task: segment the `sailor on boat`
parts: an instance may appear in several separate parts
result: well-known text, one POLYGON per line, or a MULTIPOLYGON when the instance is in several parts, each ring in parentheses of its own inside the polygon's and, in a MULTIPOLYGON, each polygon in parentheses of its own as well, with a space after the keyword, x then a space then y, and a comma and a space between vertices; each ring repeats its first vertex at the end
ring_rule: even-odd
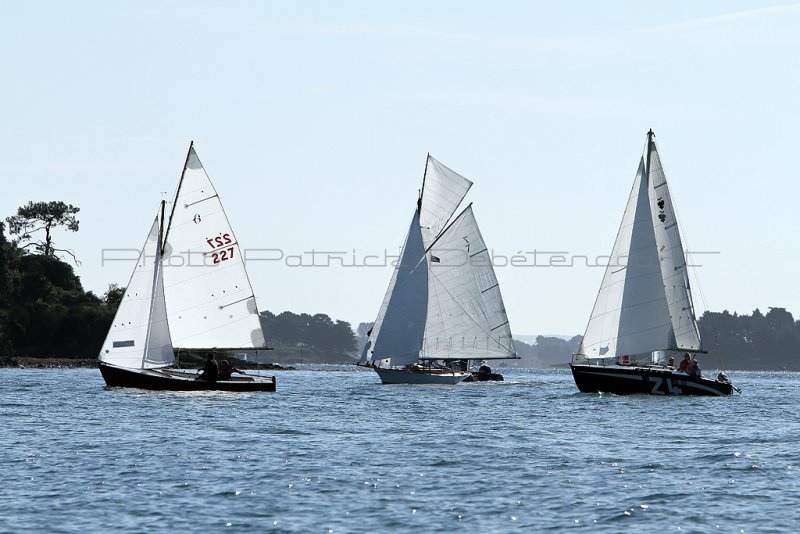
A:
POLYGON ((210 382, 216 382, 219 377, 219 370, 218 365, 214 357, 213 353, 208 353, 203 372, 199 375, 198 380, 204 380, 210 382))

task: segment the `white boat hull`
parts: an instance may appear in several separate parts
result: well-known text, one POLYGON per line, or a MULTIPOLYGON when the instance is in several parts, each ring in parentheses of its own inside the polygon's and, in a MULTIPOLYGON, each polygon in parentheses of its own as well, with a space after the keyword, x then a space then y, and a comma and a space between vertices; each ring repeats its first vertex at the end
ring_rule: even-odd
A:
POLYGON ((371 367, 379 376, 383 384, 431 384, 454 385, 464 380, 470 374, 459 372, 436 372, 410 371, 402 369, 371 367))

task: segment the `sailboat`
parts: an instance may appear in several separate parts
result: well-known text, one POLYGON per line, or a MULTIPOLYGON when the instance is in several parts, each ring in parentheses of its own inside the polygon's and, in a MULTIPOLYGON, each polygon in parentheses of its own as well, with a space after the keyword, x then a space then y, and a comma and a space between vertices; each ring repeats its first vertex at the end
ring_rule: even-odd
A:
POLYGON ((580 347, 571 364, 572 373, 578 389, 583 392, 606 392, 618 394, 644 393, 673 395, 731 395, 734 387, 723 372, 715 380, 674 368, 675 357, 696 363, 696 355, 704 353, 692 300, 686 259, 676 216, 665 175, 654 139, 654 132, 649 130, 645 152, 641 158, 627 205, 598 295, 580 347))
POLYGON ((99 368, 107 386, 169 390, 276 391, 276 382, 273 376, 246 375, 212 382, 198 379, 198 373, 177 370, 175 352, 180 351, 200 354, 267 350, 255 299, 238 244, 217 193, 199 159, 192 143, 188 152, 169 218, 165 225, 165 202, 162 201, 99 355, 99 368))
POLYGON ((373 368, 384 384, 457 384, 469 376, 468 361, 516 358, 509 323, 489 253, 477 224, 471 203, 455 217, 453 216, 471 187, 471 182, 428 155, 421 190, 403 247, 376 320, 371 330, 359 364, 373 368))

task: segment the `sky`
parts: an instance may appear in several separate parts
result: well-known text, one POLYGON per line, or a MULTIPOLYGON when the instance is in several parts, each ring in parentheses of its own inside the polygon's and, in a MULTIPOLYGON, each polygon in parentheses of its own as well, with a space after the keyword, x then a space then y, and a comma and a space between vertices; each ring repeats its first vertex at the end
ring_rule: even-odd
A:
POLYGON ((101 295, 111 282, 125 286, 159 203, 174 194, 190 140, 220 195, 247 262, 260 309, 327 314, 354 324, 375 319, 415 206, 427 152, 475 183, 467 196, 493 255, 513 334, 576 334, 584 331, 603 275, 602 256, 610 253, 649 128, 654 130, 694 272, 695 307, 699 310, 750 312, 779 306, 800 315, 797 140, 800 117, 800 3, 773 1, 555 1, 231 2, 11 2, 4 4, 0 27, 0 217, 5 218, 29 201, 61 200, 79 207, 80 231, 55 233, 56 245, 73 250, 81 263, 75 268, 85 288, 101 295))

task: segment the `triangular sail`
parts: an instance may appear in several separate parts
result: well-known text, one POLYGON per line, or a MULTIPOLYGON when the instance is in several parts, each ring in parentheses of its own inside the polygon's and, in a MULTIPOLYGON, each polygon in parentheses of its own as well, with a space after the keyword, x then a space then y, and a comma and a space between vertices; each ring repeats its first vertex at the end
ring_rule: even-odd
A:
POLYGON ((174 362, 174 356, 170 340, 170 333, 165 312, 159 239, 159 222, 156 218, 148 235, 104 343, 99 356, 100 361, 117 366, 132 369, 136 369, 167 366, 174 362))
POLYGON ((643 354, 673 346, 672 332, 657 252, 648 192, 649 190, 644 160, 641 159, 623 218, 579 353, 587 358, 607 358, 615 356, 643 354))
POLYGON ((429 290, 426 325, 423 349, 419 357, 433 359, 494 359, 515 357, 509 323, 499 286, 488 251, 479 229, 471 206, 468 206, 439 237, 428 253, 429 277, 429 290))
POLYGON ((653 141, 650 156, 650 188, 649 192, 655 230, 655 234, 668 306, 674 333, 675 345, 668 347, 683 350, 701 350, 702 346, 698 329, 690 290, 687 264, 677 221, 664 171, 654 142, 653 141))
POLYGON ((472 185, 472 182, 447 167, 428 154, 422 192, 420 221, 424 245, 427 250, 445 227, 472 185))
POLYGON ((416 363, 421 349, 428 301, 428 272, 420 226, 420 211, 415 211, 400 258, 395 269, 377 318, 373 326, 366 346, 362 354, 362 362, 373 362, 382 366, 400 366, 416 363))
POLYGON ((165 240, 164 261, 164 288, 169 322, 174 346, 189 349, 228 348, 264 348, 265 342, 254 295, 246 272, 239 245, 216 192, 193 147, 190 147, 182 177, 176 195, 165 240))

